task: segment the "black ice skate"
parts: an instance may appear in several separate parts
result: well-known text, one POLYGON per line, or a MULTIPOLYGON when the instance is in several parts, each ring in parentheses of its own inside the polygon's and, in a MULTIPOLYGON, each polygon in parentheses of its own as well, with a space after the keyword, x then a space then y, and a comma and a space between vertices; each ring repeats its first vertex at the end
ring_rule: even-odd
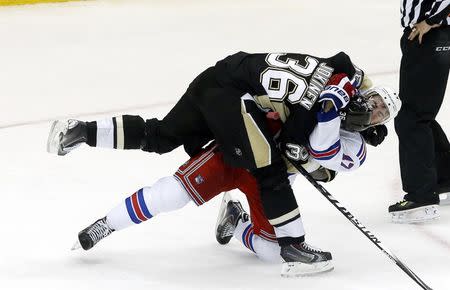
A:
POLYGON ((394 223, 419 223, 434 220, 439 218, 440 216, 438 207, 439 201, 433 202, 423 203, 403 200, 396 203, 390 206, 388 210, 394 223))
POLYGON ((102 239, 106 237, 115 231, 109 227, 106 221, 106 217, 98 220, 83 230, 79 232, 78 236, 78 240, 71 249, 74 250, 79 249, 81 246, 85 250, 89 250, 102 239))
POLYGON ((219 244, 226 244, 230 241, 233 236, 235 230, 239 220, 242 220, 244 222, 248 221, 249 217, 243 208, 240 202, 236 200, 233 200, 231 195, 227 191, 223 197, 217 220, 216 227, 216 239, 219 244))
POLYGON ((305 242, 283 246, 282 245, 280 254, 284 261, 282 265, 281 276, 286 277, 291 277, 306 276, 326 272, 333 270, 332 259, 331 253, 312 247, 305 242))
POLYGON ((78 120, 71 119, 67 121, 54 121, 51 127, 47 143, 47 151, 50 153, 55 153, 61 156, 65 155, 69 152, 77 147, 83 143, 87 141, 87 128, 86 123, 78 120))

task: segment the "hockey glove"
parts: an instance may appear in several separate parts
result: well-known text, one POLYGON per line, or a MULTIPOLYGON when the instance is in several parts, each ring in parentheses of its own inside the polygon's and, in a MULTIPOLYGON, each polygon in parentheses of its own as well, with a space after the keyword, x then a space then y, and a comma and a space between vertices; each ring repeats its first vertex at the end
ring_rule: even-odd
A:
POLYGON ((321 93, 319 97, 319 102, 331 101, 336 111, 346 107, 349 102, 351 97, 356 94, 356 90, 350 82, 346 74, 340 73, 341 74, 336 74, 331 77, 327 84, 327 85, 321 93))
POLYGON ((384 125, 376 125, 378 126, 371 127, 361 132, 360 132, 366 142, 367 143, 375 147, 382 143, 387 135, 388 135, 388 131, 386 126, 384 125))
POLYGON ((336 177, 337 173, 336 171, 331 170, 321 166, 318 169, 310 173, 311 177, 313 177, 316 181, 323 182, 329 182, 333 180, 336 177))

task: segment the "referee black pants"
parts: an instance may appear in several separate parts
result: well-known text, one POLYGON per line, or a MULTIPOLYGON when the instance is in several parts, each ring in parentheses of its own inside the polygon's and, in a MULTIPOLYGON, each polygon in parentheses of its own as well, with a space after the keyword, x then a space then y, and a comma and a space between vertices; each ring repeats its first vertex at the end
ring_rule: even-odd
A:
POLYGON ((439 191, 438 181, 444 183, 450 181, 450 146, 445 134, 435 119, 442 104, 448 79, 450 66, 450 27, 432 29, 423 38, 422 45, 416 39, 410 42, 407 38, 411 30, 406 29, 401 39, 401 45, 402 55, 400 71, 400 97, 403 103, 401 110, 395 120, 395 127, 399 140, 399 151, 401 175, 403 189, 407 194, 404 199, 418 202, 437 203, 439 198, 434 192, 439 191))

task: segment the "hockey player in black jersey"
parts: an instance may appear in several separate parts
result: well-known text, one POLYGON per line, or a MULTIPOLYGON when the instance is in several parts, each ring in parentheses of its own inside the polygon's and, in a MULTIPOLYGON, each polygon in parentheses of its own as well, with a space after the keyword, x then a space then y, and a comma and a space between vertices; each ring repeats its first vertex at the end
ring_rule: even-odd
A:
MULTIPOLYGON (((162 120, 152 119, 144 121, 140 116, 124 116, 103 121, 85 123, 84 133, 76 133, 75 138, 51 139, 49 149, 57 147, 61 156, 83 141, 92 146, 125 149, 141 149, 149 152, 166 153, 182 145, 191 157, 199 152, 210 140, 215 140, 223 153, 223 159, 228 166, 248 169, 255 178, 258 186, 265 215, 274 228, 279 245, 285 249, 292 247, 294 253, 304 241, 304 234, 297 204, 288 180, 287 169, 281 153, 285 150, 300 162, 303 156, 297 147, 288 147, 287 144, 301 144, 306 146, 318 122, 317 113, 323 117, 324 124, 331 119, 335 120, 339 110, 344 108, 363 83, 363 73, 353 65, 346 54, 340 53, 330 58, 319 58, 308 55, 296 54, 249 54, 241 52, 224 59, 198 76, 191 84, 186 92, 175 106, 162 120), (272 114, 284 122, 279 140, 292 140, 292 142, 280 142, 287 145, 280 151, 273 139, 265 121, 268 114, 272 114), (331 101, 334 109, 322 112, 326 100, 331 101), (343 75, 336 84, 329 85, 332 75, 343 75), (317 102, 320 95, 323 102, 317 102), (72 140, 65 144, 65 140, 72 140), (325 88, 328 83, 328 92, 325 88)), ((340 150, 338 139, 333 146, 318 147, 311 153, 326 162, 333 158, 340 150)), ((358 118, 358 130, 366 129, 371 125, 379 124, 394 116, 362 115, 358 118), (379 120, 373 123, 376 116, 379 120)), ((363 143, 354 158, 343 165, 348 169, 355 167, 355 163, 362 164, 365 158, 365 148, 363 143)), ((81 124, 75 122, 63 128, 58 128, 62 123, 55 123, 52 133, 65 131, 68 135, 81 124)), ((385 103, 390 113, 394 103, 385 103)), ((339 135, 339 127, 330 129, 339 135)), ((348 118, 350 126, 352 118, 348 118)))

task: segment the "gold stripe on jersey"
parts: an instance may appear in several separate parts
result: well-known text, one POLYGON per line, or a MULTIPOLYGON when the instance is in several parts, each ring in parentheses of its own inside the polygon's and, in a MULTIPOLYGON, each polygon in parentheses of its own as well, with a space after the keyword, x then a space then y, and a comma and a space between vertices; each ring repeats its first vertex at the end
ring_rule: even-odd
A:
POLYGON ((269 143, 263 134, 250 114, 246 112, 245 104, 243 100, 241 100, 241 111, 246 129, 247 134, 251 147, 256 166, 257 168, 261 168, 267 166, 271 164, 271 148, 269 143))
POLYGON ((267 95, 263 95, 259 96, 254 96, 255 101, 261 108, 265 110, 269 109, 275 112, 278 112, 281 120, 284 123, 289 115, 290 115, 290 111, 289 109, 283 102, 271 101, 269 96, 267 95))
POLYGON ((117 137, 116 148, 119 149, 125 149, 124 146, 124 139, 125 139, 124 135, 123 120, 123 116, 119 116, 121 117, 116 117, 116 139, 117 137))
POLYGON ((269 220, 269 222, 272 226, 276 226, 277 225, 287 221, 293 218, 298 215, 300 215, 299 209, 297 208, 290 212, 283 215, 277 218, 269 220))

